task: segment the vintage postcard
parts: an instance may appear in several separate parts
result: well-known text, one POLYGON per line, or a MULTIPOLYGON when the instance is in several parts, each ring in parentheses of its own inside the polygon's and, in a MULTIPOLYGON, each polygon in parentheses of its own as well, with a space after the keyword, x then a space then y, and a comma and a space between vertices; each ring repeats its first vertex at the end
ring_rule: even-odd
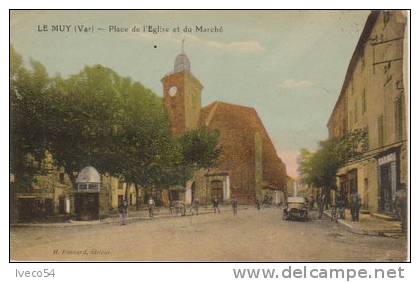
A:
POLYGON ((10 261, 108 261, 269 262, 402 262, 408 260, 410 179, 409 172, 409 115, 410 11, 399 10, 10 10, 10 261))

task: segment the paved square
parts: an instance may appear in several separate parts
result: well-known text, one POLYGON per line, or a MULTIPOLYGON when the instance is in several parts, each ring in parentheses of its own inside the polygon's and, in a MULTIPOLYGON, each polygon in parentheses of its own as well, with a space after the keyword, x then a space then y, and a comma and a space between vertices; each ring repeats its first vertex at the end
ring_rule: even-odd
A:
POLYGON ((11 256, 13 260, 83 261, 87 260, 102 261, 106 260, 115 261, 243 261, 402 261, 406 259, 406 237, 394 238, 352 234, 339 225, 331 222, 327 217, 321 220, 316 219, 315 212, 311 214, 311 221, 305 222, 281 221, 281 209, 267 208, 259 211, 253 208, 239 210, 238 217, 227 211, 217 214, 209 214, 196 216, 176 217, 137 221, 124 226, 116 224, 106 224, 55 228, 51 227, 27 227, 11 228, 11 256))

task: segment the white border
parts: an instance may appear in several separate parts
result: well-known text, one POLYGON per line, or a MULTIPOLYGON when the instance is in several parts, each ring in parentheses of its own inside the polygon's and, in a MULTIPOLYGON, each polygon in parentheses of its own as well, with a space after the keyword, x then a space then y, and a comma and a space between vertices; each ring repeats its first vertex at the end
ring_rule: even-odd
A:
MULTIPOLYGON (((211 8, 272 9, 276 8, 299 9, 339 9, 366 9, 378 6, 383 9, 390 8, 400 9, 405 8, 412 8, 412 30, 419 30, 416 16, 417 8, 414 1, 395 1, 383 0, 379 2, 354 0, 350 1, 252 1, 246 0, 234 2, 229 2, 225 0, 199 1, 135 1, 121 0, 104 3, 100 2, 76 0, 68 1, 5 1, 1 2, 0 19, 0 52, 2 56, 0 67, 0 103, 1 107, 0 116, 0 122, 2 135, 1 142, 1 154, 0 171, 1 187, 4 195, 1 199, 1 238, 1 275, 3 279, 7 277, 9 281, 15 280, 15 269, 25 269, 29 270, 55 267, 57 276, 50 280, 61 281, 95 281, 102 279, 117 281, 126 280, 142 281, 146 280, 157 281, 233 281, 232 267, 285 267, 285 264, 266 264, 256 263, 234 264, 194 264, 190 263, 182 264, 91 264, 9 264, 8 249, 9 236, 8 229, 8 202, 7 191, 9 175, 8 170, 8 133, 8 95, 8 69, 9 37, 8 30, 9 8, 18 9, 29 8, 33 9, 50 8, 64 9, 75 8, 93 9, 152 8, 211 8)), ((420 276, 420 269, 418 261, 419 245, 417 241, 419 228, 417 224, 418 206, 416 199, 420 199, 419 188, 420 184, 415 172, 411 184, 411 192, 413 207, 412 214, 412 264, 404 264, 407 281, 412 281, 420 276)), ((413 144, 420 144, 417 127, 420 122, 419 100, 417 92, 419 79, 413 79, 412 88, 414 93, 411 98, 412 106, 411 136, 413 144)), ((365 267, 370 269, 377 267, 397 267, 401 264, 339 264, 339 267, 365 267)), ((419 171, 418 161, 420 156, 418 147, 412 147, 412 171, 419 171)), ((419 57, 414 55, 412 59, 412 77, 420 77, 418 73, 419 57)), ((412 50, 419 50, 418 36, 412 31, 412 50)), ((327 267, 333 264, 316 264, 327 267)), ((355 245, 355 251, 364 251, 359 249, 355 245)), ((303 265, 299 263, 293 266, 303 265)))

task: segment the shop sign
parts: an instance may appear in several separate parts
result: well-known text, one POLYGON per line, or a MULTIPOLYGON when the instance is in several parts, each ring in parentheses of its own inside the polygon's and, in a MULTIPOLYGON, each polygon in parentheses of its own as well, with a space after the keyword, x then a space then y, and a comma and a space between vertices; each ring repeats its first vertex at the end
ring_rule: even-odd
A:
POLYGON ((390 154, 389 154, 378 159, 378 163, 379 165, 383 165, 388 163, 396 161, 396 153, 392 153, 390 154))

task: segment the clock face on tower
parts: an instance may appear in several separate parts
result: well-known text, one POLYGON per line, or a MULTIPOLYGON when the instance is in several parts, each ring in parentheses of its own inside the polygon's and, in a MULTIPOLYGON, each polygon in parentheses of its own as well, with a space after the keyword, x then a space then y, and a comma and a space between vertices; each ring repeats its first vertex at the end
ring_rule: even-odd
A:
POLYGON ((177 92, 177 87, 176 86, 172 86, 172 88, 171 86, 168 92, 171 97, 173 97, 177 92))

